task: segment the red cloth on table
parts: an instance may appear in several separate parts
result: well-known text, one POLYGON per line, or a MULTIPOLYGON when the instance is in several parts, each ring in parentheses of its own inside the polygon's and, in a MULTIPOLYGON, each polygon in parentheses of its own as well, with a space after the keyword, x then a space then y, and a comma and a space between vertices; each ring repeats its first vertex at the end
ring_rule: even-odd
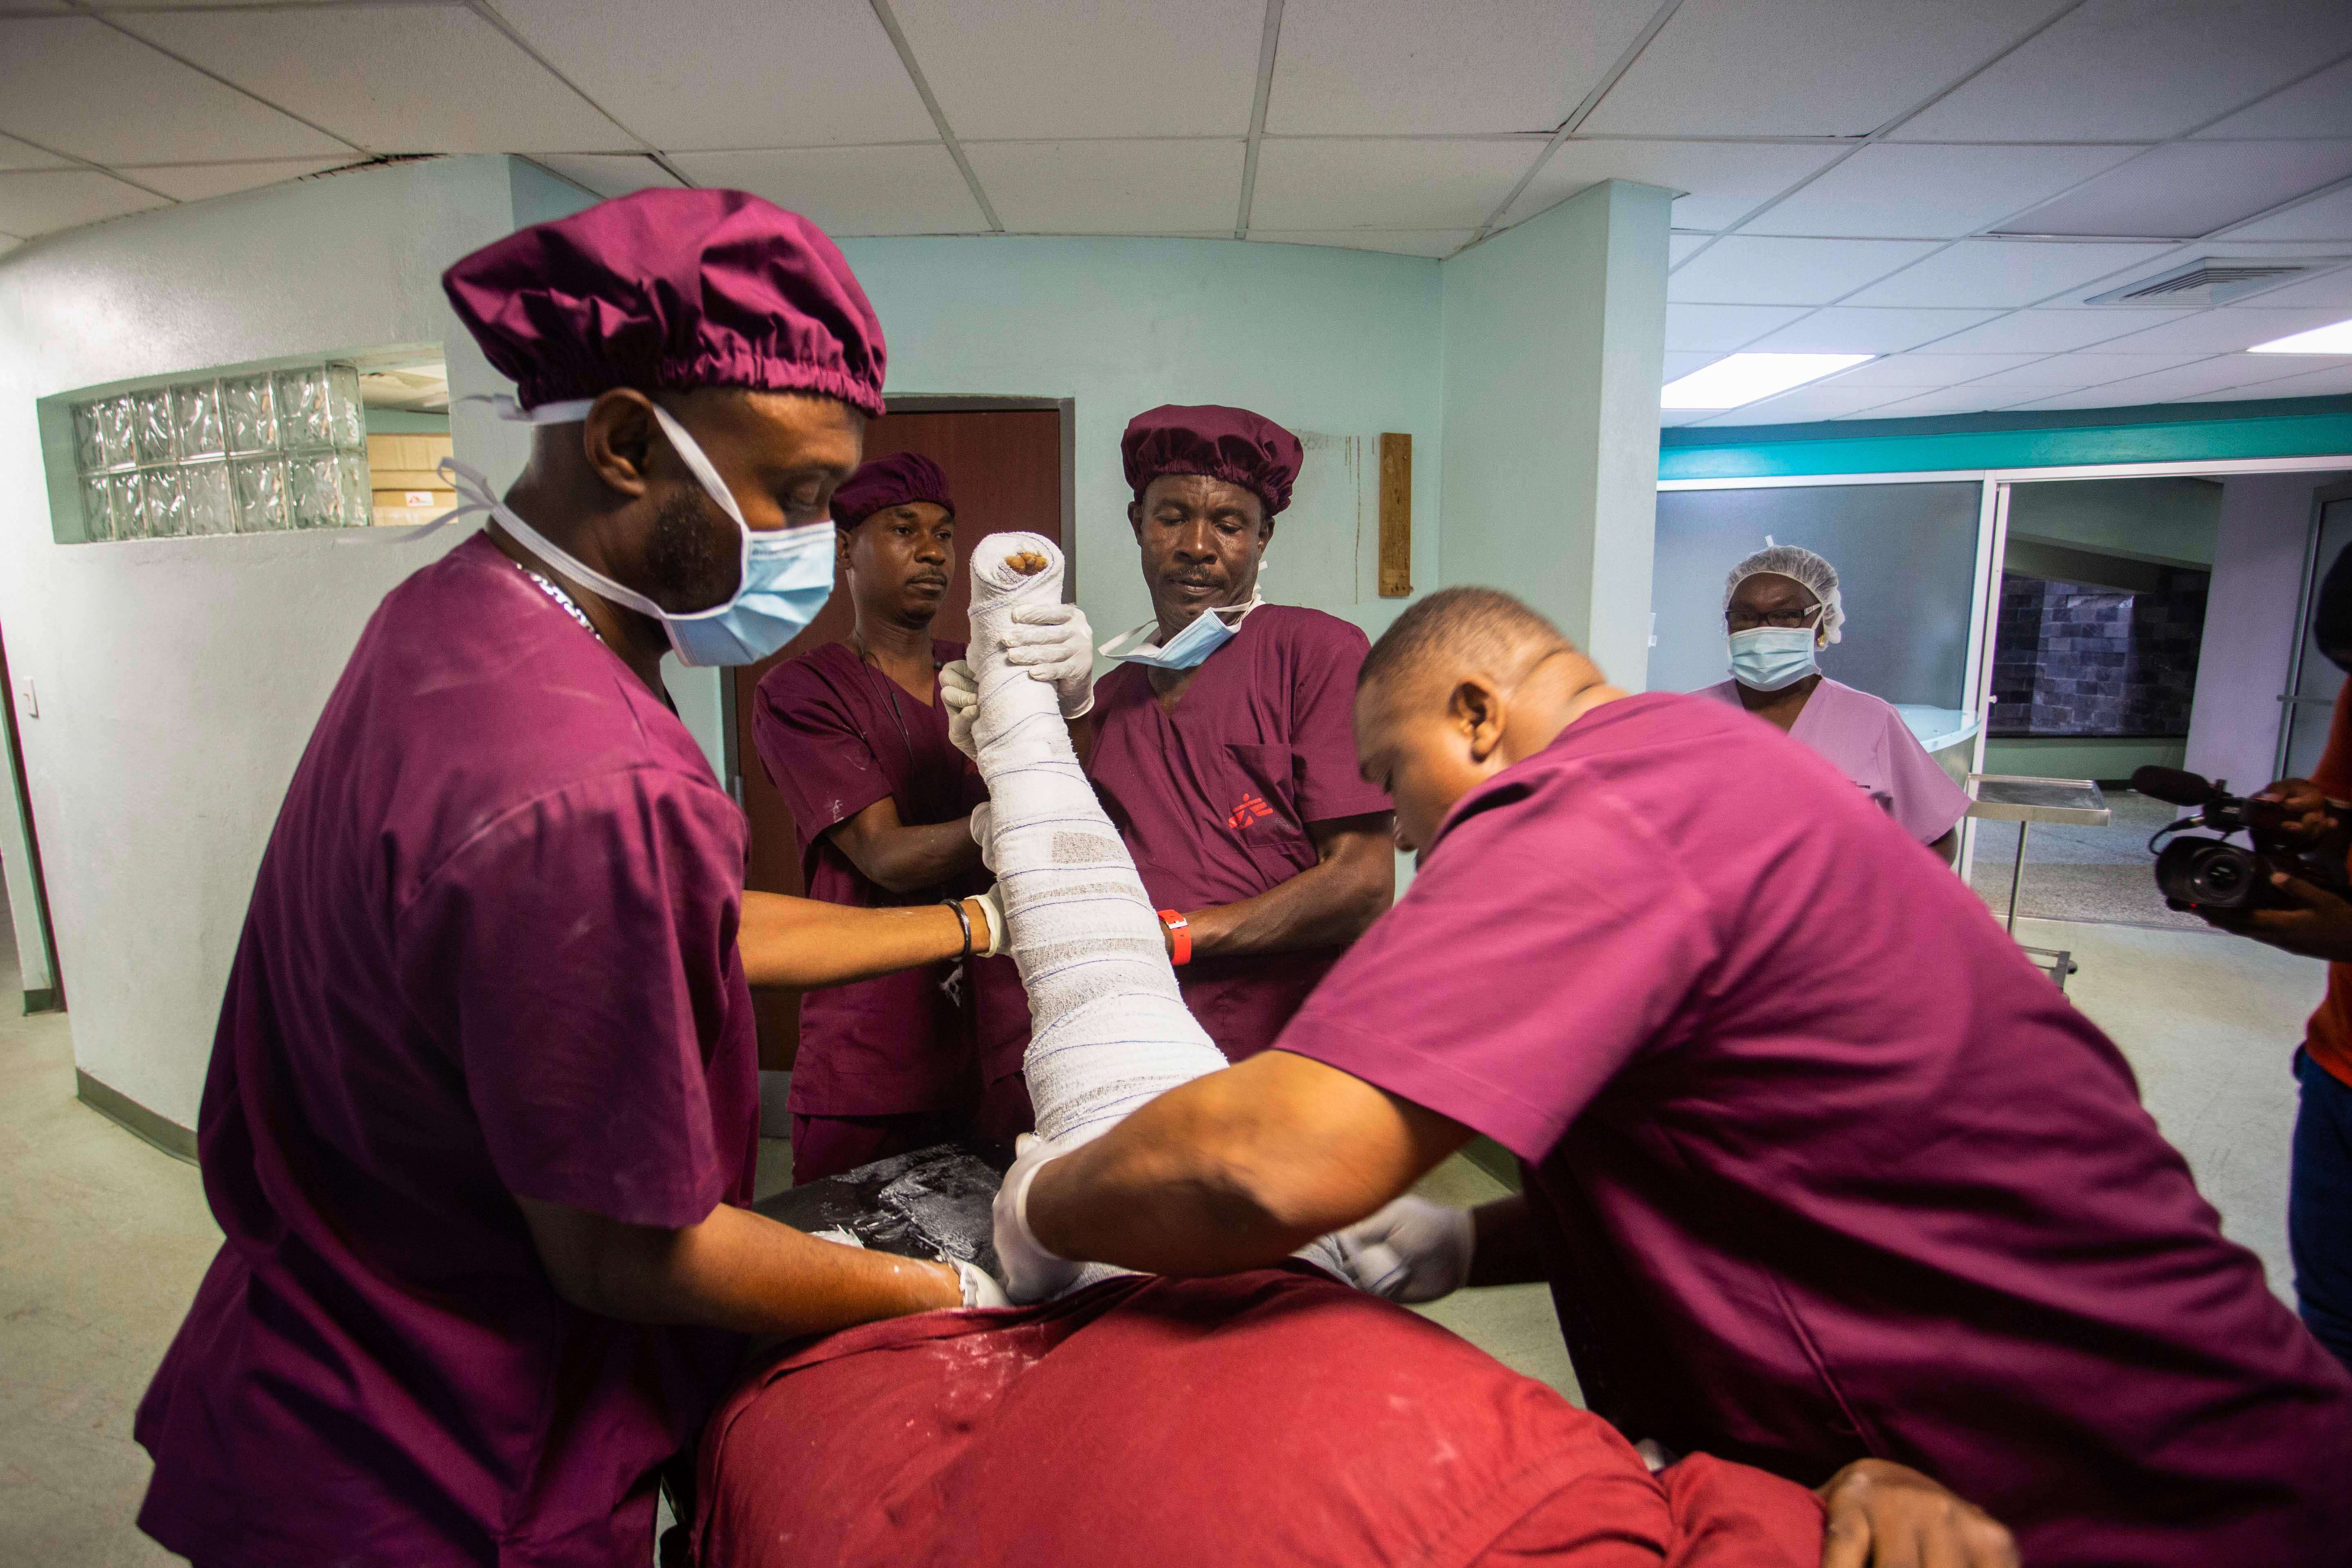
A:
MULTIPOLYGON (((914 893, 896 894, 867 879, 835 842, 829 831, 880 800, 892 799, 903 826, 957 821, 988 797, 975 766, 951 745, 936 681, 929 704, 910 696, 845 645, 830 644, 772 668, 759 682, 753 725, 761 761, 793 816, 807 897, 855 908, 919 905, 984 892, 992 879, 980 869, 914 893)), ((989 1085, 1022 1072, 1029 1026, 1026 996, 1011 957, 973 959, 955 996, 940 988, 953 965, 939 963, 803 994, 789 1107, 797 1117, 866 1118, 923 1112, 970 1113, 989 1085)), ((934 659, 942 666, 964 656, 964 644, 933 640, 934 659)), ((803 1183, 837 1171, 801 1166, 796 1155, 795 1180, 803 1183)))
POLYGON ((1429 1568, 1538 1561, 1580 1568, 1815 1568, 1821 1549, 1822 1510, 1805 1489, 1742 1466, 1694 1458, 1654 1478, 1614 1429, 1424 1319, 1298 1267, 1212 1279, 1120 1279, 1033 1309, 929 1313, 840 1332, 765 1368, 737 1391, 708 1427, 698 1459, 697 1560, 715 1567, 1118 1563, 1126 1568, 1227 1563, 1421 1564, 1429 1568))
MULTIPOLYGON (((1313 825, 1391 810, 1388 795, 1358 774, 1352 725, 1356 677, 1370 646, 1360 628, 1316 610, 1266 604, 1248 615, 1233 638, 1201 665, 1172 713, 1160 706, 1143 666, 1124 664, 1096 685, 1095 739, 1087 770, 1156 908, 1183 911, 1234 903, 1265 893, 1318 864, 1313 825)), ((1339 955, 1335 949, 1201 959, 1176 971, 1185 1004, 1229 1060, 1239 1061, 1266 1047, 1339 955)))
POLYGON ((361 637, 297 768, 258 871, 218 1023, 197 1133, 206 1196, 226 1238, 138 1413, 135 1436, 156 1460, 140 1525, 169 1548, 204 1563, 270 1565, 485 1563, 593 1568, 643 1562, 654 1522, 654 1469, 689 1439, 734 1374, 744 1342, 722 1331, 625 1323, 568 1305, 550 1280, 514 1194, 647 1226, 686 1226, 751 1194, 757 1111, 754 1026, 736 942, 746 829, 693 739, 663 700, 484 537, 476 535, 389 594, 361 637))

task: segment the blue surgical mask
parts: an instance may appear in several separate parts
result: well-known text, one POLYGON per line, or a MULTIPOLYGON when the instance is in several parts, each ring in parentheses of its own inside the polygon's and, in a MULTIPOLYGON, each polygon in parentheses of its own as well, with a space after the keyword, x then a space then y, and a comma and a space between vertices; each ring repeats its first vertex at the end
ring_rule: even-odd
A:
POLYGON ((1140 640, 1156 629, 1157 621, 1148 622, 1101 645, 1098 652, 1114 659, 1172 670, 1194 668, 1234 637, 1247 614, 1264 602, 1255 584, 1251 599, 1241 605, 1214 607, 1204 610, 1163 647, 1140 640))
POLYGON ((1741 685, 1759 690, 1777 692, 1817 671, 1815 654, 1816 628, 1764 626, 1732 634, 1727 638, 1731 673, 1741 685))
MULTIPOLYGON (((737 666, 755 663, 781 648, 814 619, 834 589, 836 533, 831 520, 765 533, 751 530, 730 489, 690 435, 665 410, 656 404, 652 409, 667 437, 705 489, 738 527, 740 546, 739 584, 730 600, 703 611, 672 613, 644 595, 582 564, 489 494, 485 475, 450 458, 440 464, 465 501, 449 518, 485 510, 542 561, 611 600, 659 621, 682 663, 691 666, 737 666)), ((585 418, 591 401, 549 404, 518 415, 504 400, 499 400, 504 416, 539 424, 572 423, 585 418)))

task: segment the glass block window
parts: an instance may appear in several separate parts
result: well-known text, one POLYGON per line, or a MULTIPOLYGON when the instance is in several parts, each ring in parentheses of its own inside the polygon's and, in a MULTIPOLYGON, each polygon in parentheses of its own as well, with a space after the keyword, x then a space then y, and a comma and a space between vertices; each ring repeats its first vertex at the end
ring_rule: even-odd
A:
POLYGON ((75 458, 87 539, 101 541, 370 526, 372 499, 359 374, 350 363, 326 363, 268 373, 202 378, 79 403, 71 407, 75 458))

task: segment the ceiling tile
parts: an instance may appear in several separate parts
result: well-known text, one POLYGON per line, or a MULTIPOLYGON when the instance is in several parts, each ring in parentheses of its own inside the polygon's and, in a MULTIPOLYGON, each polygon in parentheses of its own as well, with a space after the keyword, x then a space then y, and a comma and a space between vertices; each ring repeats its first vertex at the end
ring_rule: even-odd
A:
POLYGON ((2020 397, 2031 395, 2036 388, 2051 391, 2078 389, 2109 382, 2126 380, 2185 364, 2209 356, 2199 355, 2095 354, 2059 354, 1971 381, 1969 385, 2017 389, 2020 397))
POLYGON ((2283 89, 2197 133, 2198 138, 2242 138, 2352 136, 2352 59, 2347 59, 2283 89))
POLYGON ((2231 245, 2249 240, 2309 240, 2352 243, 2352 188, 2346 188, 2315 198, 2288 210, 2241 226, 2223 237, 2231 245))
POLYGON ((15 237, 0 233, 0 256, 5 256, 21 246, 24 242, 15 237))
POLYGON ((0 174, 0 233, 24 238, 170 204, 164 199, 98 172, 82 170, 18 172, 0 174))
POLYGON ((2090 0, 2084 5, 1899 128, 1895 140, 1979 142, 2151 140, 2178 135, 2291 79, 2318 60, 2352 47, 2352 7, 2328 0, 2090 0))
POLYGON ((1674 427, 1696 424, 1708 417, 1708 410, 1661 410, 1660 422, 1662 427, 1674 427))
POLYGON ((1825 165, 1843 150, 1817 144, 1690 142, 1572 139, 1559 146, 1506 215, 1505 223, 1517 223, 1602 180, 1618 179, 1658 185, 1684 193, 1674 204, 1672 222, 1688 228, 1715 229, 1726 227, 1825 165))
POLYGON ((2124 353, 2228 353, 2341 320, 2345 313, 2340 307, 2309 307, 2299 309, 2258 309, 2250 304, 2210 310, 2138 331, 2101 345, 2104 352, 2124 353))
POLYGON ((657 163, 644 154, 536 153, 533 160, 560 175, 608 200, 646 188, 676 188, 680 184, 657 163))
POLYGON ((932 140, 937 130, 873 9, 863 0, 701 0, 682 6, 671 0, 499 0, 499 9, 538 52, 629 130, 665 150, 768 148, 932 140))
POLYGON ((2352 267, 2339 267, 2335 270, 2284 288, 2265 292, 2248 303, 2272 309, 2352 305, 2352 267))
POLYGON ((346 154, 342 158, 175 165, 120 165, 119 173, 182 202, 197 201, 289 181, 354 163, 353 155, 346 154))
POLYGON ((1712 238, 1712 235, 1674 233, 1669 237, 1669 267, 1677 266, 1694 254, 1712 238))
POLYGON ((1247 237, 1254 241, 1334 247, 1442 258, 1458 251, 1477 237, 1475 228, 1434 230, 1344 230, 1280 231, 1252 228, 1247 237))
POLYGON ((969 0, 894 0, 893 10, 913 56, 959 139, 1241 136, 1249 131, 1265 14, 1264 0, 1127 0, 1114 6, 1096 0, 1024 0, 1019 5, 971 5, 969 0))
POLYGON ((985 232, 986 223, 959 170, 942 144, 681 154, 672 158, 682 173, 699 184, 745 189, 809 217, 834 237, 985 232))
POLYGON ((2133 156, 2130 147, 1906 145, 1882 143, 1865 147, 1743 227, 1743 233, 1914 237, 1958 237, 1977 232, 2047 196, 2063 191, 2133 156))
POLYGON ((964 150, 1004 227, 1013 232, 1126 234, 1232 229, 1238 207, 1245 143, 1238 138, 1228 142, 1181 141, 1119 141, 971 143, 964 150))
POLYGON ((509 152, 552 148, 619 149, 632 145, 628 135, 482 18, 461 7, 421 5, 352 5, 322 8, 125 14, 122 24, 247 89, 376 152, 509 152))
POLYGON ((1288 0, 1282 13, 1279 48, 1269 98, 1266 130, 1277 134, 1417 135, 1554 131, 1636 38, 1656 7, 1656 0, 1604 0, 1565 5, 1555 0, 1460 0, 1442 7, 1420 0, 1288 0))
POLYGON ((1664 353, 1662 370, 1662 384, 1670 384, 1725 357, 1722 353, 1711 351, 1685 351, 1670 350, 1664 353))
POLYGON ((1700 422, 1710 426, 1780 424, 1815 421, 1852 415, 1903 396, 1901 389, 1817 384, 1727 411, 1700 422))
POLYGON ((2000 314, 1991 310, 1882 309, 1835 307, 1816 311, 1747 346, 1757 352, 1892 354, 1933 342, 2000 314))
POLYGON ((2327 367, 2297 375, 2230 389, 2211 395, 2215 400, 2242 400, 2257 398, 2281 398, 2352 394, 2352 358, 2314 362, 2327 367))
POLYGON ((2326 141, 2178 142, 2154 149, 2075 190, 2019 216, 2002 226, 2008 233, 2197 237, 2352 174, 2352 140, 2326 141))
POLYGON ((1916 353, 1878 358, 1836 375, 1833 384, 1883 386, 1893 388, 1947 386, 2029 363, 2042 356, 2028 354, 1937 354, 1916 353))
POLYGON ((1251 226, 1284 229, 1368 227, 1437 229, 1480 226, 1541 150, 1541 139, 1392 141, 1267 140, 1261 144, 1251 226))
POLYGON ((2188 310, 2156 311, 2098 310, 2040 310, 2012 311, 1936 344, 1939 352, 2034 352, 2064 353, 2195 312, 2188 310))
POLYGON ((1874 419, 1893 419, 1927 417, 1992 411, 2010 406, 2017 401, 2019 394, 1993 389, 1979 390, 1973 386, 1957 386, 1924 392, 1900 401, 1885 404, 1859 416, 1874 419))
POLYGON ((2105 278, 2111 273, 2168 254, 2169 247, 2155 246, 2076 244, 1964 240, 1871 287, 1845 303, 1878 306, 2023 306, 2105 278))
POLYGON ((1802 307, 1670 302, 1667 307, 1664 342, 1668 351, 1706 351, 1716 355, 1743 348, 1754 340, 1810 313, 1802 307))
POLYGON ((93 19, 61 17, 0 21, 0 128, 68 153, 106 164, 160 160, 244 159, 337 154, 345 145, 93 19))
POLYGON ((1935 243, 1866 239, 1844 240, 1799 239, 1736 236, 1724 238, 1668 278, 1669 299, 1740 303, 1827 304, 1937 249, 1935 243))
POLYGON ((21 142, 0 135, 0 171, 26 169, 61 168, 74 166, 70 161, 21 142))
POLYGON ((2256 356, 2228 355, 2190 363, 2126 380, 2103 384, 2027 404, 2037 408, 2121 406, 2197 398, 2234 388, 2284 379, 2256 361, 2256 356))
POLYGON ((1862 135, 1874 130, 1970 69, 2059 9, 2064 0, 1982 0, 1964 5, 1925 0, 1686 0, 1582 127, 1592 133, 1691 135, 1862 135))

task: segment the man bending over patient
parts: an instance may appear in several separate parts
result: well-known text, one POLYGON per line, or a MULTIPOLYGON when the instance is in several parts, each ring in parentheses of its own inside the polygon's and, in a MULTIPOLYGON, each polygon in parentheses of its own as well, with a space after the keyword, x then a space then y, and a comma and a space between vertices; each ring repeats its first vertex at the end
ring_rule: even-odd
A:
MULTIPOLYGON (((2352 1526, 2352 1382, 2268 1289, 2258 1260, 2224 1238, 2114 1046, 2035 971, 1963 885, 1804 745, 1703 699, 1620 691, 1552 626, 1506 594, 1466 587, 1435 594, 1402 616, 1364 661, 1353 721, 1363 777, 1393 795, 1401 842, 1426 856, 1410 892, 1352 948, 1265 1054, 1171 1091, 1083 1148, 1034 1147, 1006 1178, 996 1228, 1016 1300, 1051 1291, 1078 1258, 1181 1276, 1257 1268, 1344 1226, 1385 1294, 1424 1300, 1462 1286, 1549 1279, 1585 1394, 1626 1436, 1744 1460, 1822 1489, 1831 1510, 1829 1563, 1913 1563, 1919 1530, 1958 1506, 1883 1462, 1921 1468, 2010 1525, 2034 1565, 2340 1562, 2352 1526), (1521 1157, 1527 1193, 1465 1214, 1399 1195, 1475 1133, 1487 1133, 1521 1157)), ((1996 1527, 1978 1519, 1979 1563, 2008 1561, 1996 1527)))

